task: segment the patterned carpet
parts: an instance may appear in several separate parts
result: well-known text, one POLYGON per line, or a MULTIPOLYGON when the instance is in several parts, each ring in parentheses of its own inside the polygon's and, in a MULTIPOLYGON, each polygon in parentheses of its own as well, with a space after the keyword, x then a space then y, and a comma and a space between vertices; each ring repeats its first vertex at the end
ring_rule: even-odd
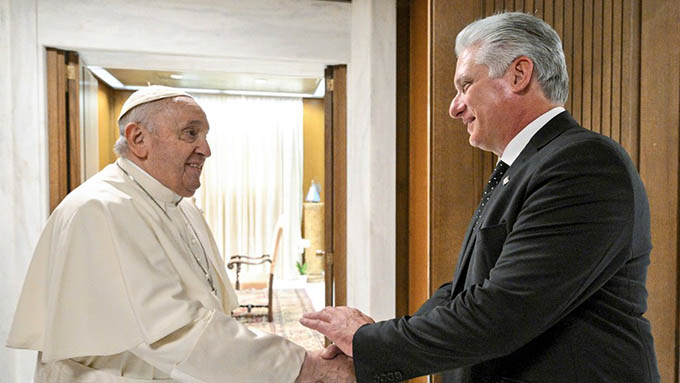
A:
MULTIPOLYGON (((244 307, 234 311, 233 316, 242 323, 246 324, 250 328, 254 328, 279 335, 289 339, 309 350, 323 349, 324 338, 321 334, 303 327, 298 321, 304 312, 314 311, 312 304, 304 289, 274 289, 273 322, 267 322, 267 308, 253 308, 249 315, 244 307)), ((266 290, 242 290, 237 292, 240 304, 266 304, 266 290)))

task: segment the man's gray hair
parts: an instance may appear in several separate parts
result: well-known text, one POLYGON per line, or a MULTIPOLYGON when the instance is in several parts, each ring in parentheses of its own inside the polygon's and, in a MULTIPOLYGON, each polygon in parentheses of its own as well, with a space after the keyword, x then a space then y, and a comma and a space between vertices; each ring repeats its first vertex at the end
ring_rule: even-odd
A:
POLYGON ((129 151, 129 148, 127 140, 125 136, 125 128, 127 124, 133 122, 142 125, 150 132, 154 132, 156 120, 155 116, 160 113, 166 112, 169 104, 167 101, 175 98, 162 99, 153 101, 136 106, 123 115, 118 121, 119 133, 119 137, 115 143, 113 149, 115 154, 121 157, 125 157, 129 151))
POLYGON ((533 60, 535 75, 545 95, 550 101, 562 105, 566 102, 569 92, 569 81, 565 58, 560 38, 554 29, 544 21, 534 16, 518 12, 509 12, 494 15, 474 22, 465 27, 457 36, 455 50, 458 57, 468 48, 478 48, 475 59, 477 64, 485 64, 489 69, 489 77, 496 78, 502 76, 513 61, 520 56, 526 56, 533 60))

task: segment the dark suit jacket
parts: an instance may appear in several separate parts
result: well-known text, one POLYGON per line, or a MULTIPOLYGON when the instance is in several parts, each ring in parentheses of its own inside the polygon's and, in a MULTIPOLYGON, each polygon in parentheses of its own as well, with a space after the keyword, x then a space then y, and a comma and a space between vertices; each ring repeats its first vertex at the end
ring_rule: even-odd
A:
POLYGON ((651 249, 649 207, 643 184, 631 160, 620 146, 608 138, 579 127, 566 111, 554 118, 535 135, 506 173, 480 218, 479 229, 468 228, 453 281, 440 287, 415 315, 362 326, 353 337, 355 371, 359 382, 391 382, 444 371, 444 382, 547 382, 551 383, 658 382, 659 377, 649 323, 642 315, 646 310, 645 278, 651 249))

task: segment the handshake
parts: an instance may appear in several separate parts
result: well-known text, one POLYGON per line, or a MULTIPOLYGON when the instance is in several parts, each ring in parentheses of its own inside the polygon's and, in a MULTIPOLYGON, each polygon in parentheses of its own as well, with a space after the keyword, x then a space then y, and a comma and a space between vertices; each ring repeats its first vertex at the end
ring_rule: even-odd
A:
POLYGON ((296 383, 339 382, 355 382, 352 347, 353 336, 360 327, 366 324, 374 323, 374 320, 356 309, 348 307, 326 307, 320 311, 304 314, 299 322, 304 326, 322 333, 334 343, 322 351, 308 352, 306 356, 296 383))

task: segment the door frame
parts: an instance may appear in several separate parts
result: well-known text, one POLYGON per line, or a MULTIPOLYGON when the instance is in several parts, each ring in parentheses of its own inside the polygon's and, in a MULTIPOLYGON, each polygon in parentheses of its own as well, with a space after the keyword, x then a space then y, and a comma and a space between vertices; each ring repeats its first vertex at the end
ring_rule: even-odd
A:
POLYGON ((49 202, 50 212, 54 210, 64 197, 81 183, 80 115, 79 94, 79 82, 80 72, 79 57, 76 52, 60 50, 53 48, 46 48, 47 121, 48 129, 49 188, 49 202))
POLYGON ((347 128, 346 124, 347 108, 347 65, 328 66, 325 70, 325 78, 326 90, 324 98, 325 174, 324 186, 325 216, 325 306, 343 306, 347 304, 347 128))

